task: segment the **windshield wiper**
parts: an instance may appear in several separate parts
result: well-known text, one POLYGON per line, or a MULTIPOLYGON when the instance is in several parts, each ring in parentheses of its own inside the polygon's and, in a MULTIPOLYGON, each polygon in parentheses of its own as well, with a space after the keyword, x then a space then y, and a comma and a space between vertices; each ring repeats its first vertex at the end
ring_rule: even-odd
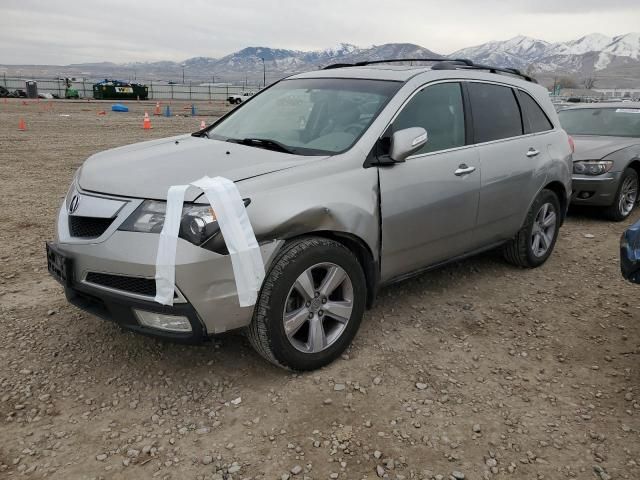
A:
POLYGON ((295 154, 296 152, 295 150, 275 140, 270 139, 256 138, 250 138, 238 139, 230 138, 225 141, 230 142, 237 143, 249 146, 253 146, 270 150, 282 152, 284 153, 295 154))

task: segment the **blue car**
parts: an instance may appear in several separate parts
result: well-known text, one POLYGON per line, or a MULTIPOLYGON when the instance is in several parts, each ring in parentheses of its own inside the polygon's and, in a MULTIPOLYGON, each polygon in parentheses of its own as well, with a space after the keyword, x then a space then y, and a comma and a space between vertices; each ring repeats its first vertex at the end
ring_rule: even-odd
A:
POLYGON ((620 244, 621 266, 621 271, 624 278, 634 283, 640 283, 640 221, 635 223, 624 232, 621 238, 620 244))

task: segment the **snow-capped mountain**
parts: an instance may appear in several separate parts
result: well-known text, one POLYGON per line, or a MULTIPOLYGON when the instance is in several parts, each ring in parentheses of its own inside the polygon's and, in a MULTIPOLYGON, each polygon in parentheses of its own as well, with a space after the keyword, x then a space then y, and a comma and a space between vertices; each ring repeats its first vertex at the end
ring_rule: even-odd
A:
MULTIPOLYGON (((347 43, 340 43, 326 49, 311 51, 303 51, 255 46, 248 47, 218 59, 209 57, 195 57, 179 62, 170 61, 120 64, 106 62, 56 67, 56 75, 64 73, 70 76, 91 76, 95 78, 107 78, 144 79, 148 81, 181 81, 183 74, 186 82, 231 82, 246 81, 254 84, 261 84, 264 73, 269 83, 285 76, 300 72, 318 69, 333 63, 354 63, 366 60, 379 60, 395 58, 439 58, 443 56, 416 44, 404 43, 394 43, 361 47, 347 43)), ((599 82, 612 86, 637 86, 640 78, 640 33, 632 33, 611 37, 597 33, 593 33, 574 40, 554 43, 520 35, 504 41, 493 41, 459 50, 446 56, 452 58, 468 58, 478 63, 517 68, 534 72, 537 77, 548 78, 559 75, 568 75, 577 78, 597 77, 599 82)), ((13 68, 20 75, 51 71, 44 66, 21 66, 20 70, 13 68)), ((10 74, 11 68, 3 68, 10 74)))
POLYGON ((614 37, 610 37, 597 33, 593 33, 575 40, 564 42, 551 43, 529 37, 519 36, 503 41, 495 41, 472 47, 465 48, 454 52, 450 56, 460 58, 468 58, 476 62, 510 67, 523 68, 533 65, 537 70, 549 72, 554 71, 564 71, 586 75, 611 67, 628 66, 637 62, 640 68, 640 33, 630 33, 614 37))
POLYGON ((535 39, 520 35, 505 41, 494 41, 476 46, 464 48, 449 55, 449 57, 456 58, 467 58, 479 63, 501 66, 520 68, 526 67, 531 61, 530 59, 537 58, 544 54, 548 49, 551 44, 542 40, 535 39))
POLYGON ((547 50, 547 55, 551 54, 556 55, 581 55, 590 52, 601 51, 607 47, 612 42, 612 38, 599 33, 593 33, 575 40, 573 40, 563 43, 550 44, 547 50))
POLYGON ((293 50, 284 50, 261 47, 249 47, 222 58, 211 65, 226 74, 251 74, 262 71, 262 58, 265 58, 265 65, 270 74, 275 71, 281 74, 290 74, 307 70, 314 70, 333 63, 353 63, 366 60, 379 60, 391 58, 426 58, 431 57, 440 58, 440 55, 415 44, 401 43, 387 44, 362 48, 346 43, 341 43, 335 46, 322 50, 305 52, 293 50))

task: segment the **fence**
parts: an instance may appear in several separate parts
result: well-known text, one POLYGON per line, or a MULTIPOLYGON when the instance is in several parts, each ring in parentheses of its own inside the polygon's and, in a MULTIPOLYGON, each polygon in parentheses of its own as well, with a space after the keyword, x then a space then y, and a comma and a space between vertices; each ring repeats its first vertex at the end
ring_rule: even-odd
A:
MULTIPOLYGON (((149 99, 201 100, 226 100, 230 94, 239 94, 248 89, 253 90, 258 89, 248 87, 245 89, 242 85, 224 84, 219 85, 213 84, 196 85, 192 84, 172 84, 155 82, 139 82, 148 85, 149 99)), ((10 91, 18 89, 25 90, 25 81, 30 80, 37 81, 38 93, 49 93, 64 98, 66 87, 62 79, 15 78, 4 76, 0 78, 0 83, 10 91)), ((93 98, 93 81, 86 80, 72 82, 72 87, 78 91, 80 98, 93 98)))

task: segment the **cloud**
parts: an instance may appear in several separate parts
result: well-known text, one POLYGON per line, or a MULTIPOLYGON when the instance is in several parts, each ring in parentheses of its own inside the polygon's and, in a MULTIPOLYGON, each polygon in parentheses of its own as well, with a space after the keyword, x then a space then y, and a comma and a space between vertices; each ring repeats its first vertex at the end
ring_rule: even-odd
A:
POLYGON ((246 46, 266 46, 304 50, 324 48, 342 42, 366 45, 399 42, 417 43, 437 52, 448 53, 463 47, 522 34, 552 41, 565 41, 596 31, 611 35, 637 30, 640 7, 637 0, 603 2, 599 0, 514 0, 507 2, 500 0, 450 0, 446 2, 427 0, 402 0, 396 3, 385 0, 350 0, 315 2, 300 0, 221 2, 202 0, 179 2, 174 0, 136 1, 129 0, 89 1, 78 3, 35 0, 3 0, 0 17, 0 64, 61 64, 109 61, 121 62, 167 60, 179 61, 194 56, 220 57, 246 46))

